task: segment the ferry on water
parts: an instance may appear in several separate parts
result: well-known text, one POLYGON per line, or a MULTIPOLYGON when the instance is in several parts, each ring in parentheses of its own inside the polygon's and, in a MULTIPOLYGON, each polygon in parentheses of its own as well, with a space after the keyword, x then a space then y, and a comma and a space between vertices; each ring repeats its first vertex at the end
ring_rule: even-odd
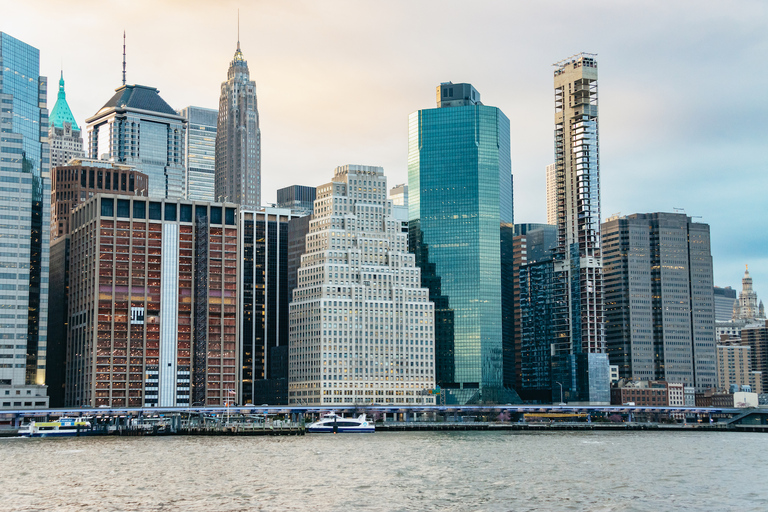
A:
POLYGON ((332 411, 321 418, 320 420, 311 424, 307 428, 307 432, 312 433, 375 433, 375 428, 374 423, 367 420, 365 414, 362 414, 356 418, 353 417, 347 418, 339 416, 332 411))
POLYGON ((20 427, 18 434, 21 436, 26 437, 59 437, 83 435, 89 435, 92 433, 91 428, 91 422, 80 418, 69 418, 61 417, 58 421, 44 422, 37 422, 33 421, 20 427))

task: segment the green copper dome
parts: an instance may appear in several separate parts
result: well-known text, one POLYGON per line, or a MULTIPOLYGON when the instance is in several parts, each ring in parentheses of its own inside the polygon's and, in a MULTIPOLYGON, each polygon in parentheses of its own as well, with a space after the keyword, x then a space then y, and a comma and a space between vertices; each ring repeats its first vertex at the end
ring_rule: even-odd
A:
POLYGON ((64 86, 63 71, 59 83, 59 90, 57 100, 50 114, 49 119, 50 124, 60 128, 64 128, 64 123, 71 123, 72 130, 80 130, 77 124, 66 100, 66 95, 64 86))

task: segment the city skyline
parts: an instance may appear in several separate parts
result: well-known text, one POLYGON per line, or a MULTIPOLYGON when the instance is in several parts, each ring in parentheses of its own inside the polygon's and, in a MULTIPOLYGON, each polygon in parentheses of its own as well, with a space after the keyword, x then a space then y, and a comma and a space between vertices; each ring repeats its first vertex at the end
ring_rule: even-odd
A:
MULTIPOLYGON (((596 52, 601 66, 600 104, 602 216, 682 209, 712 226, 715 285, 737 287, 745 264, 749 263, 758 294, 768 287, 768 241, 751 219, 767 219, 768 207, 760 197, 767 185, 762 152, 766 132, 757 124, 767 108, 759 95, 768 82, 768 73, 753 64, 768 46, 765 30, 766 10, 757 2, 742 2, 737 10, 724 11, 718 4, 683 2, 660 10, 662 3, 616 8, 602 1, 590 5, 593 28, 577 41, 551 34, 564 32, 572 7, 564 4, 557 19, 537 6, 516 7, 482 3, 469 12, 448 8, 437 12, 428 4, 391 3, 384 6, 338 2, 316 4, 297 2, 286 5, 271 3, 241 6, 240 39, 259 93, 261 123, 265 128, 262 186, 265 202, 274 202, 277 189, 299 182, 319 186, 323 172, 341 162, 368 162, 383 166, 392 184, 406 181, 407 116, 432 101, 431 88, 440 81, 472 82, 502 110, 526 121, 512 125, 512 164, 516 194, 515 215, 517 222, 543 222, 546 218, 545 166, 553 161, 551 118, 551 62, 581 51, 596 52), (463 46, 450 45, 461 28, 463 46), (728 91, 712 103, 714 90, 728 91)), ((142 3, 128 13, 121 9, 120 25, 94 22, 116 18, 120 3, 95 12, 82 8, 88 3, 75 1, 64 8, 45 1, 36 9, 3 1, 4 21, 1 30, 40 49, 42 74, 55 81, 63 67, 67 82, 67 97, 78 125, 95 113, 121 81, 122 29, 127 30, 127 82, 156 87, 174 109, 192 104, 215 109, 221 80, 237 38, 237 2, 211 6, 176 2, 142 3), (81 32, 102 42, 98 45, 83 45, 78 39, 61 36, 81 32), (173 50, 174 59, 156 58, 158 48, 173 50)), ((53 88, 49 87, 49 110, 53 105, 53 88)))

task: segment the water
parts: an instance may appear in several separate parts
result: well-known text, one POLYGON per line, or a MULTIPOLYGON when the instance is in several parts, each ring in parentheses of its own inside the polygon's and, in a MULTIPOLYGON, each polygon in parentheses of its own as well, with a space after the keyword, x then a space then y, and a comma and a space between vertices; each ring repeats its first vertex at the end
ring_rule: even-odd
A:
POLYGON ((0 511, 226 511, 257 510, 282 511, 482 511, 581 510, 602 511, 711 510, 768 511, 768 435, 745 433, 650 432, 575 432, 553 433, 485 432, 401 432, 366 435, 309 435, 301 437, 111 437, 48 439, 0 439, 0 511))

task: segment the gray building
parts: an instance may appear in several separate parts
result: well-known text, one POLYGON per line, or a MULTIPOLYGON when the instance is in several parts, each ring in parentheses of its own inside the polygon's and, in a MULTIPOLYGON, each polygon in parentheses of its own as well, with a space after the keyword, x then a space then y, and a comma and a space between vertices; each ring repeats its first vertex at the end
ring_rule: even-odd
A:
POLYGON ((184 180, 185 199, 213 202, 215 197, 215 156, 218 110, 191 106, 180 110, 179 114, 187 120, 187 125, 185 145, 186 151, 186 167, 184 180))
POLYGON ((0 409, 43 408, 49 406, 45 385, 48 360, 46 356, 48 309, 50 195, 50 153, 47 141, 49 123, 47 106, 47 78, 40 75, 40 59, 39 50, 0 31, 0 149, 0 305, 0 409))
POLYGON ((694 222, 684 214, 668 213, 650 213, 609 218, 602 226, 604 245, 606 318, 606 337, 611 363, 619 366, 620 377, 644 380, 662 380, 696 387, 698 392, 716 386, 716 350, 713 289, 713 275, 709 228, 707 224, 694 222))
POLYGON ((51 168, 65 165, 73 158, 84 158, 83 143, 81 132, 66 100, 65 84, 62 73, 59 83, 59 88, 56 102, 49 116, 49 129, 48 133, 51 158, 50 159, 51 168))
POLYGON ((737 299, 737 291, 729 286, 724 288, 716 286, 713 289, 714 294, 715 314, 715 320, 718 322, 727 322, 731 320, 733 315, 734 305, 737 299))
POLYGON ((301 214, 312 214, 316 195, 316 191, 315 187, 304 186, 300 185, 294 185, 277 190, 277 208, 290 208, 294 213, 301 214))
POLYGON ((554 71, 555 125, 555 168, 554 173, 558 239, 555 270, 562 273, 569 285, 559 289, 565 293, 559 300, 568 304, 568 313, 552 344, 553 367, 570 369, 560 373, 565 395, 576 401, 606 403, 610 401, 608 386, 609 373, 604 330, 603 273, 600 228, 600 192, 597 63, 594 54, 582 53, 558 62, 554 71), (606 376, 605 383, 581 371, 570 371, 578 366, 588 371, 602 366, 600 373, 606 376), (586 362, 577 362, 579 354, 585 354, 586 362), (592 386, 578 380, 586 379, 592 386))
POLYGON ((226 200, 250 207, 257 207, 261 205, 261 173, 260 132, 255 81, 250 80, 248 65, 244 58, 238 41, 236 51, 227 74, 227 80, 221 84, 216 144, 215 167, 215 192, 217 200, 226 200))
POLYGON ((131 165, 148 176, 148 196, 155 198, 183 198, 184 194, 186 120, 181 116, 160 97, 158 89, 140 85, 122 85, 95 115, 86 119, 89 144, 89 158, 107 160, 117 163, 131 165))

